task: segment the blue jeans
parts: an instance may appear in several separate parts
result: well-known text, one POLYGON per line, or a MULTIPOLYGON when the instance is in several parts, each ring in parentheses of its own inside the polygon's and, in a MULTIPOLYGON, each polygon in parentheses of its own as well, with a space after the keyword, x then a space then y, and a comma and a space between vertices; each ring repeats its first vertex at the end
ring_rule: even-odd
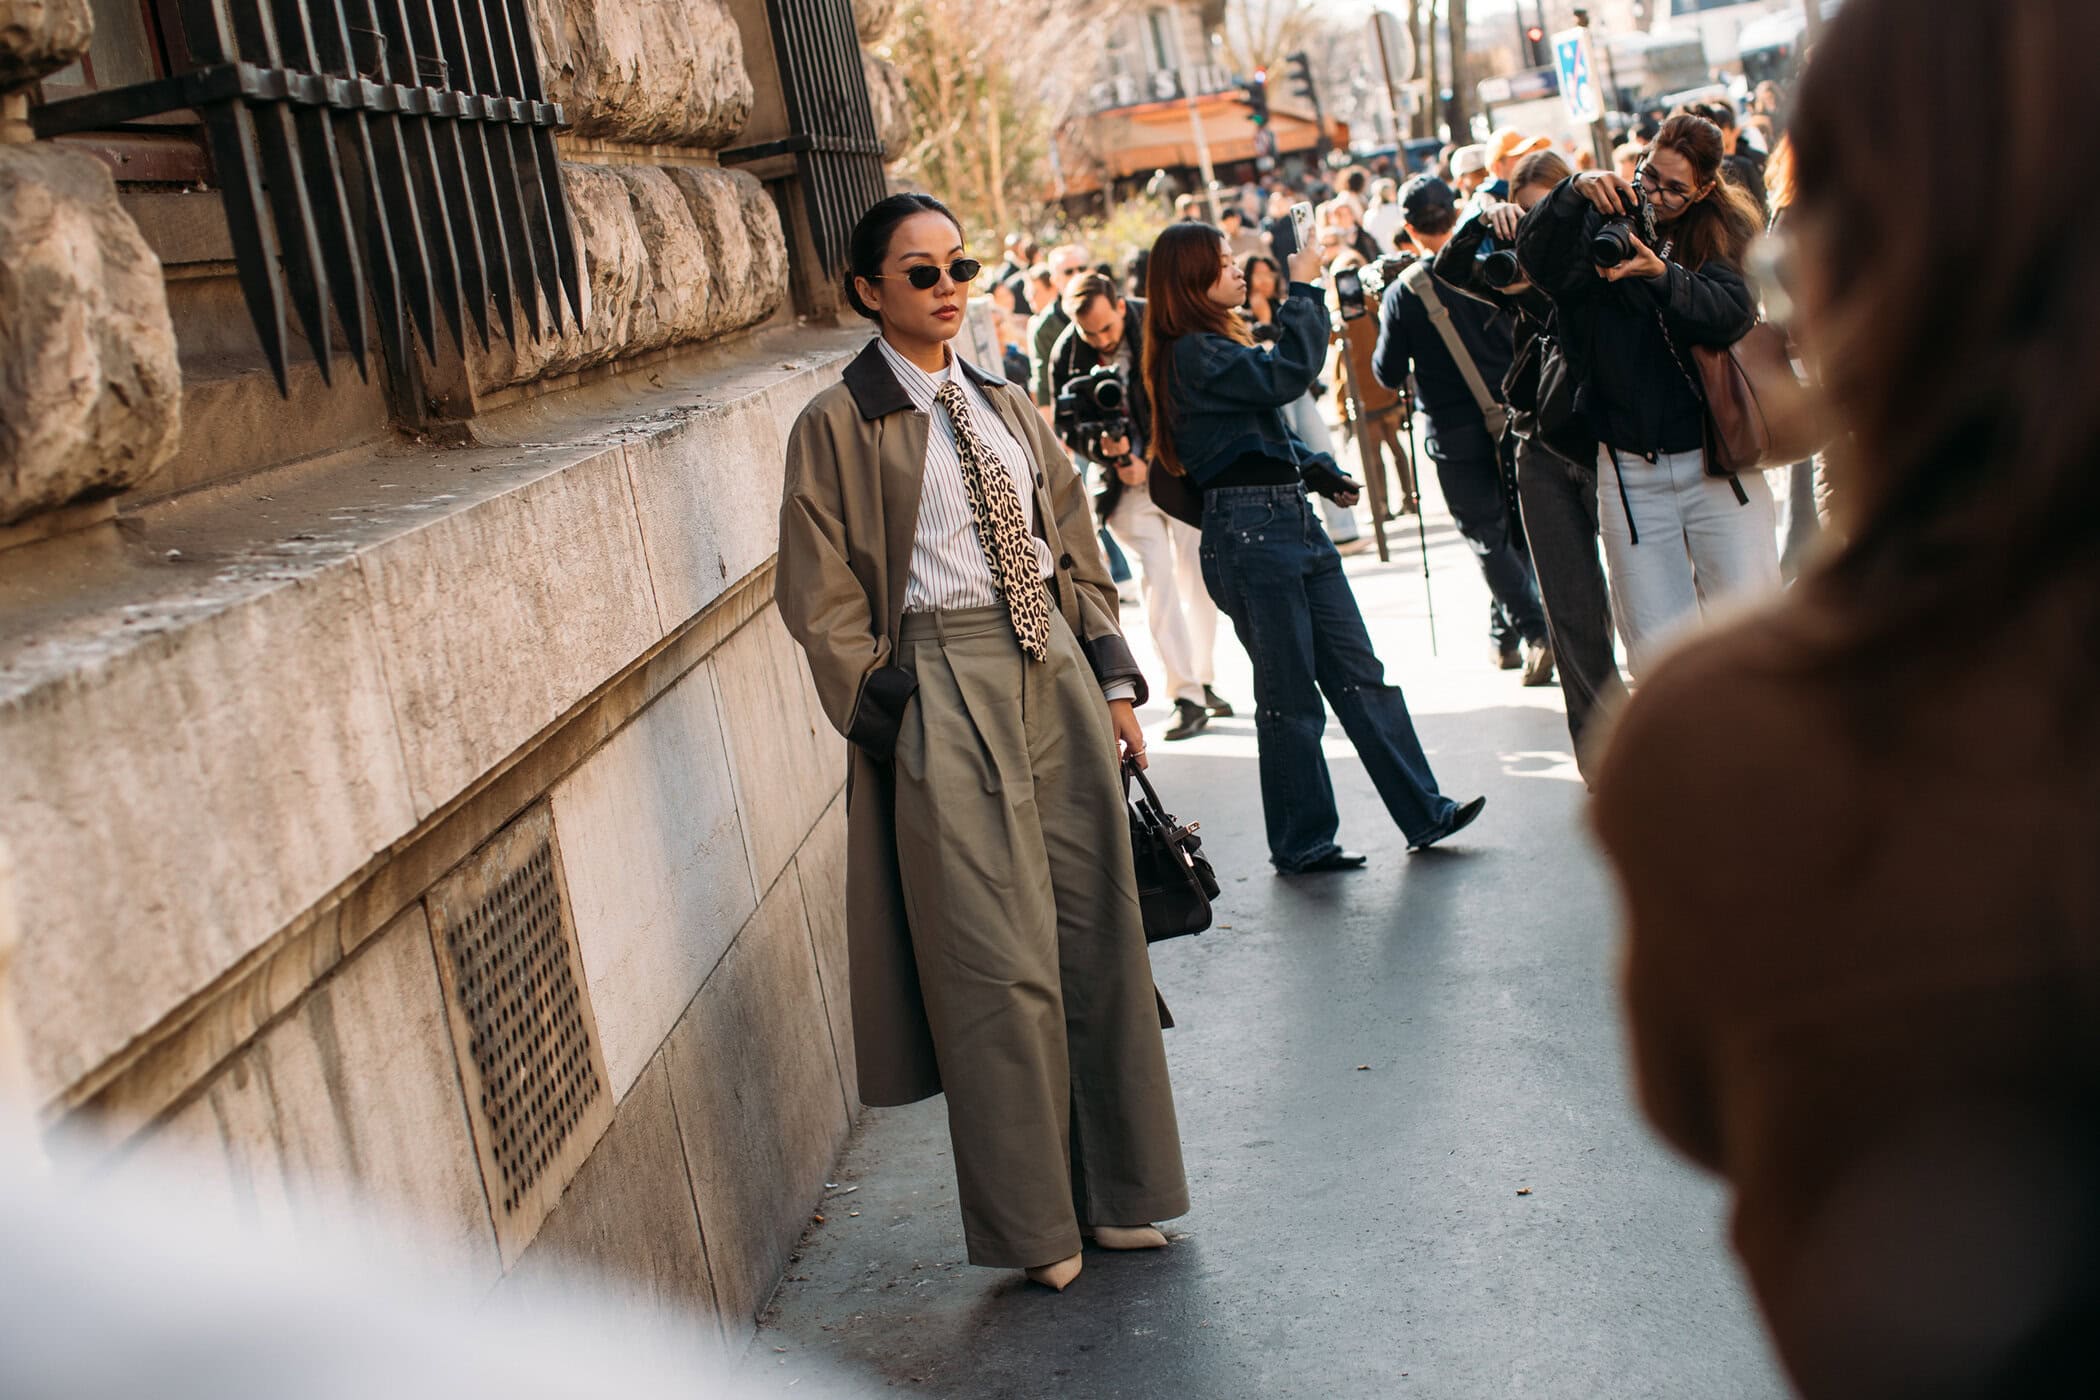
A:
POLYGON ((1285 872, 1297 871, 1337 850, 1338 811, 1320 740, 1327 724, 1322 697, 1332 706, 1392 817, 1412 844, 1436 833, 1451 817, 1456 804, 1439 792, 1399 688, 1388 684, 1339 559, 1299 485, 1221 488, 1205 492, 1201 552, 1204 582, 1253 661, 1260 785, 1272 863, 1285 872))

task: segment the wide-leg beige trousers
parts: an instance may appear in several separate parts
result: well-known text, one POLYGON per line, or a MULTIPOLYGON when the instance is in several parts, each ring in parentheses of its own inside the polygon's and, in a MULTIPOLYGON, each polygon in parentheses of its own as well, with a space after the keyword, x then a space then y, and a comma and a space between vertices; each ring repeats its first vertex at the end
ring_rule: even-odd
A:
POLYGON ((1075 637, 1054 610, 1049 657, 1033 663, 1022 654, 1003 608, 906 615, 898 660, 918 677, 917 695, 904 716, 895 757, 897 850, 915 956, 947 1104, 969 1260, 981 1266, 1031 1268, 1078 1253, 1081 1225, 1137 1225, 1183 1214, 1188 1198, 1156 1000, 1132 871, 1127 820, 1107 706, 1075 637))

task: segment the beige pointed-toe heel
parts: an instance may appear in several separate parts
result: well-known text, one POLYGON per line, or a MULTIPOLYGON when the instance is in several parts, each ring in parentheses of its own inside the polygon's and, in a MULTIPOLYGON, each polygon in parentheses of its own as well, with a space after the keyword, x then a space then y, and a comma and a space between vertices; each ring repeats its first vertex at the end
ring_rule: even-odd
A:
POLYGON ((1082 1254, 1076 1253, 1066 1259, 1042 1266, 1031 1267, 1025 1270, 1025 1275, 1030 1281, 1056 1291, 1061 1292, 1079 1276, 1082 1266, 1082 1254))
POLYGON ((1166 1247, 1168 1242, 1163 1232, 1151 1224, 1136 1227, 1096 1226, 1089 1232, 1096 1243, 1106 1250, 1140 1250, 1166 1247))

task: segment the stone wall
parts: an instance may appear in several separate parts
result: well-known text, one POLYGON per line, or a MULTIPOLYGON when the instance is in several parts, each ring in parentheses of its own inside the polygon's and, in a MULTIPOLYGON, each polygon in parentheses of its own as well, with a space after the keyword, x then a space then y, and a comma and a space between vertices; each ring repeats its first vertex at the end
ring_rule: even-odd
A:
POLYGON ((738 29, 722 0, 528 0, 549 100, 562 103, 579 136, 644 143, 722 148, 741 130, 751 111, 754 95, 738 29))
POLYGON ((38 612, 0 567, 0 840, 17 852, 21 940, 9 980, 23 1016, 30 1096, 133 1172, 177 1154, 219 1165, 223 1191, 250 1217, 291 1232, 339 1220, 343 1191, 390 1205, 469 1279, 533 1281, 577 1263, 657 1307, 715 1309, 731 1342, 744 1334, 773 1285, 855 1114, 843 927, 844 755, 769 598, 786 429, 809 395, 835 377, 857 335, 774 335, 759 356, 515 407, 489 424, 509 444, 276 469, 204 498, 171 498, 131 516, 122 549, 65 565, 66 588, 38 612), (460 1030, 464 1001, 439 923, 441 893, 524 823, 550 830, 605 1109, 583 1120, 534 1212, 506 1211, 460 1030))

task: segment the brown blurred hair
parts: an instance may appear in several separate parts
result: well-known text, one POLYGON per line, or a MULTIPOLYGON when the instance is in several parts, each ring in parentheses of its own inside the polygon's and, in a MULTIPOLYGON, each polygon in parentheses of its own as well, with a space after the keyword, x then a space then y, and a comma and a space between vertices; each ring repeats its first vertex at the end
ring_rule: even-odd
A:
POLYGON ((1219 281, 1226 251, 1222 231, 1206 223, 1180 222, 1162 231, 1152 248, 1147 271, 1143 374, 1152 409, 1151 442, 1154 455, 1171 474, 1184 474, 1170 429, 1172 405, 1172 356, 1177 340, 1191 334, 1218 334, 1250 347, 1255 343, 1243 316, 1210 300, 1207 292, 1219 281))
POLYGON ((1958 0, 1849 0, 1812 59, 1792 120, 1797 194, 1787 225, 1799 244, 1809 341, 1831 400, 1852 436, 1838 461, 1837 504, 1851 537, 1824 579, 1851 622, 1838 662, 1858 672, 1901 669, 1921 637, 1980 640, 2041 595, 2068 592, 2088 627, 2100 619, 2100 339, 2100 261, 2080 251, 2077 231, 2100 222, 2100 185, 2065 174, 2061 137, 2088 117, 2091 54, 2100 51, 2100 7, 2089 0, 2028 0, 2005 6, 1958 0), (1927 163, 1902 153, 1932 152, 1931 169, 1990 170, 1993 190, 2050 191, 2047 200, 1939 197, 1920 203, 1927 163))
POLYGON ((1769 156, 1765 173, 1768 202, 1775 219, 1792 206, 1797 197, 1797 188, 1794 151, 1791 136, 1780 138, 1769 156))
POLYGON ((1557 153, 1551 150, 1541 150, 1524 157, 1515 168, 1510 180, 1510 192, 1513 197, 1518 191, 1535 187, 1556 188, 1573 174, 1566 161, 1557 153))
POLYGON ((1723 138, 1720 127, 1702 117, 1681 113, 1666 120, 1648 149, 1671 149, 1690 163, 1701 186, 1708 188, 1705 197, 1690 205, 1669 227, 1669 236, 1676 242, 1676 260, 1693 270, 1716 259, 1740 270, 1750 245, 1763 228, 1763 217, 1750 194, 1722 176, 1723 138))

